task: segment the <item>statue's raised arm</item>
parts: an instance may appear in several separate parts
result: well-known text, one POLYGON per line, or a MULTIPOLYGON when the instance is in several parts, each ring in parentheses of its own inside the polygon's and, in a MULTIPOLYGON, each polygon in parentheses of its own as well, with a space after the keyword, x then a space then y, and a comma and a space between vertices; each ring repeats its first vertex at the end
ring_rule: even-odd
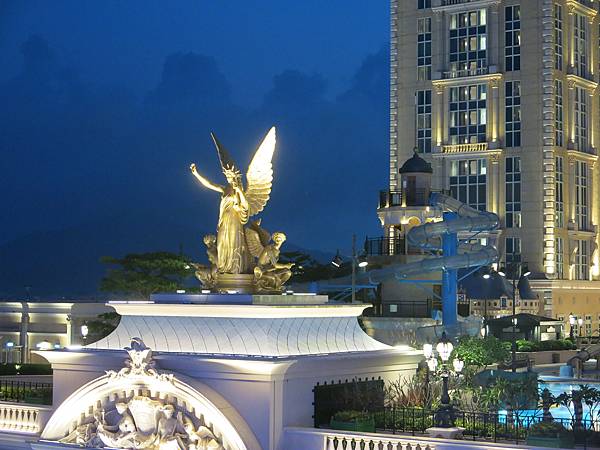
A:
POLYGON ((198 173, 195 163, 190 164, 190 169, 192 173, 200 182, 203 185, 209 189, 213 190, 222 194, 224 191, 224 187, 220 185, 211 182, 198 173))

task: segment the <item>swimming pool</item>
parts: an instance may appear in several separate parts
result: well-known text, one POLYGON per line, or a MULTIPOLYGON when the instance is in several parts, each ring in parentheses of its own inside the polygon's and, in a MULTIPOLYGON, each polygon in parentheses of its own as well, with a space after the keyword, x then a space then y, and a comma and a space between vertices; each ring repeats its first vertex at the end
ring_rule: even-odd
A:
MULTIPOLYGON (((563 377, 551 376, 539 376, 539 389, 540 393, 544 389, 548 389, 554 397, 566 392, 569 393, 573 391, 579 390, 579 386, 586 385, 600 390, 600 382, 595 380, 583 379, 567 379, 563 377)), ((556 406, 550 409, 550 411, 554 419, 572 420, 572 405, 569 409, 565 406, 556 406)), ((536 417, 541 417, 543 411, 539 410, 524 410, 519 412, 519 418, 536 417)), ((583 405, 584 420, 590 420, 590 412, 588 407, 583 405)), ((599 414, 596 410, 593 419, 599 420, 599 414)), ((500 414, 506 414, 506 410, 501 410, 500 414)))

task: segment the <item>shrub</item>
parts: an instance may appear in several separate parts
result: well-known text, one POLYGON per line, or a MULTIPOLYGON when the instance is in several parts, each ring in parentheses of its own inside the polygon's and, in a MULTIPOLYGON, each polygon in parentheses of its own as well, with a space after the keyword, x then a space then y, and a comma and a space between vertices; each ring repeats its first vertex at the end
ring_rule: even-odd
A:
POLYGON ((520 339, 521 340, 517 340, 517 351, 524 352, 549 351, 556 350, 573 350, 578 347, 569 339, 557 340, 552 340, 537 342, 533 342, 520 339))
POLYGON ((562 434, 566 433, 567 429, 560 423, 554 422, 538 422, 530 427, 529 435, 533 436, 546 437, 555 437, 562 434))
POLYGON ((337 412, 333 417, 333 420, 343 422, 349 422, 357 420, 361 420, 366 418, 369 416, 365 412, 361 411, 353 410, 346 410, 337 412))
POLYGON ((52 375, 52 370, 51 365, 47 364, 18 364, 12 363, 10 364, 0 364, 0 376, 21 375, 52 375))

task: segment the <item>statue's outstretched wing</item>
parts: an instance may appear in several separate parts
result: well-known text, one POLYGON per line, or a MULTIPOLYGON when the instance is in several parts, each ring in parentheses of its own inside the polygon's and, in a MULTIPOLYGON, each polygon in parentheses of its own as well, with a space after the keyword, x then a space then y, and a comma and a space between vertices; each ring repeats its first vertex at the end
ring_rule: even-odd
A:
POLYGON ((260 219, 249 223, 245 228, 246 241, 251 255, 258 258, 262 252, 265 246, 269 244, 271 238, 269 232, 260 227, 260 219))
POLYGON ((247 186, 245 194, 249 205, 249 217, 257 214, 263 210, 269 198, 271 190, 273 178, 272 158, 275 149, 276 139, 275 127, 272 127, 269 131, 257 150, 248 168, 246 176, 247 182, 247 186))

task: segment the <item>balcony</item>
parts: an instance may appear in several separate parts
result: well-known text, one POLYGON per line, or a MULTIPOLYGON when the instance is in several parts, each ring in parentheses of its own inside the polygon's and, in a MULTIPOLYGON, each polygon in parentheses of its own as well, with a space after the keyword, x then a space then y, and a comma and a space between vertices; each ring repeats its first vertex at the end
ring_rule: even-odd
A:
POLYGON ((379 192, 379 209, 393 207, 410 207, 419 206, 423 207, 428 206, 428 192, 424 189, 415 189, 408 194, 401 191, 395 191, 383 190, 379 192), (403 195, 405 195, 406 202, 403 205, 403 195))
POLYGON ((405 247, 406 243, 404 238, 397 237, 393 238, 385 237, 378 237, 372 238, 366 237, 364 247, 367 256, 392 256, 405 254, 405 247))
POLYGON ((442 79, 452 79, 468 77, 486 75, 490 73, 489 67, 480 67, 482 68, 460 70, 446 71, 442 72, 442 79))
POLYGON ((459 5, 469 3, 482 3, 482 0, 434 0, 432 6, 433 8, 438 7, 446 7, 459 5))
POLYGON ((486 152, 489 146, 487 142, 483 142, 479 143, 470 143, 447 145, 442 145, 442 153, 449 154, 465 153, 480 152, 486 152))
POLYGON ((588 81, 595 82, 594 76, 593 72, 592 74, 589 70, 582 70, 580 67, 576 66, 568 65, 567 68, 567 74, 570 75, 574 75, 588 81))
POLYGON ((572 156, 576 156, 576 154, 571 152, 576 152, 585 154, 590 155, 589 157, 594 160, 596 159, 598 153, 596 148, 586 145, 582 145, 578 142, 568 141, 567 144, 567 148, 568 152, 572 154, 572 156))

